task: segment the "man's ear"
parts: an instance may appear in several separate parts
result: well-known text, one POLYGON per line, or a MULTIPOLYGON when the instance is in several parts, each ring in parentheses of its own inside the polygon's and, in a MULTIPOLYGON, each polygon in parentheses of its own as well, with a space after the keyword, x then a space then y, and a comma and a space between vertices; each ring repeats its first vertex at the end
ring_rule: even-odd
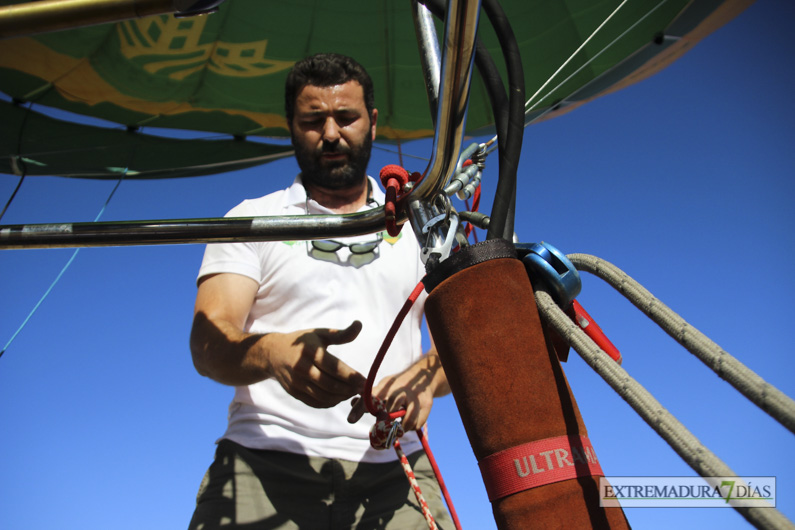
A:
POLYGON ((371 130, 372 140, 376 140, 376 126, 377 122, 378 110, 377 109, 373 109, 371 116, 371 130))

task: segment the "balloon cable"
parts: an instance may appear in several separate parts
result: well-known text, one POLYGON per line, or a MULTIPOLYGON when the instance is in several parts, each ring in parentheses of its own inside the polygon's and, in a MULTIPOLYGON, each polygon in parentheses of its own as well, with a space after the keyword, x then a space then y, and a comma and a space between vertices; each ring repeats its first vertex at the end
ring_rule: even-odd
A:
POLYGON ((19 180, 13 192, 0 213, 0 219, 2 219, 11 204, 16 196, 26 176, 26 172, 23 170, 19 180))
MULTIPOLYGON (((75 259, 81 249, 77 247, 72 254, 56 277, 17 329, 12 335, 0 352, 1 358, 19 334, 26 326, 41 305, 56 285, 75 259)), ((116 192, 128 171, 128 168, 125 168, 94 220, 97 223, 105 211, 110 201, 116 192)))
POLYGON ((32 103, 27 105, 27 106, 19 128, 16 153, 16 156, 12 157, 12 167, 19 170, 20 178, 13 192, 0 213, 0 218, 1 220, 16 196, 27 174, 26 165, 22 157, 22 146, 25 128, 27 121, 32 109, 32 103))

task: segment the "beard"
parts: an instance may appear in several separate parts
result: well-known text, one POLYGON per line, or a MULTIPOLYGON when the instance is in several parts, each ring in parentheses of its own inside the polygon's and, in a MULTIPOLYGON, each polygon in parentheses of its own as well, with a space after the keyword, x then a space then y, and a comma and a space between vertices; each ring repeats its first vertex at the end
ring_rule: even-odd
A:
POLYGON ((306 148, 293 134, 292 141, 295 150, 295 156, 301 171, 303 183, 333 190, 347 189, 359 184, 364 180, 372 149, 372 137, 367 133, 361 145, 350 147, 344 147, 338 142, 333 144, 324 142, 320 149, 306 148), (338 161, 323 161, 323 154, 345 154, 348 158, 338 161))

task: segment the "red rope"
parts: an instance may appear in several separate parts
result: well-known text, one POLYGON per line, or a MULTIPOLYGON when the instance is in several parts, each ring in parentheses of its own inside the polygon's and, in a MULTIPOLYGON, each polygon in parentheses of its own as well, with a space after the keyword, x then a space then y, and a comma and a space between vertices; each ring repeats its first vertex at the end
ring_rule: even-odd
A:
POLYGON ((424 449, 427 455, 446 503, 448 507, 456 529, 461 530, 461 525, 447 488, 429 445, 426 437, 421 429, 417 429, 417 433, 424 449))
MULTIPOLYGON (((405 409, 390 413, 385 411, 385 405, 372 395, 372 390, 377 372, 400 326, 408 313, 424 289, 424 283, 420 281, 407 299, 389 330, 375 358, 370 370, 362 396, 367 410, 378 419, 376 425, 380 422, 391 422, 406 415, 405 409)), ((435 530, 437 527, 423 497, 415 476, 400 446, 399 442, 396 438, 393 444, 405 473, 413 489, 430 529, 435 530)), ((460 523, 442 476, 426 438, 420 429, 417 429, 417 433, 431 465, 457 530, 461 529, 460 523)), ((385 425, 381 430, 390 430, 385 425)), ((374 438, 371 433, 371 443, 374 438)))
MULTIPOLYGON (((421 280, 414 289, 402 307, 386 336, 377 354, 369 373, 364 391, 362 396, 365 402, 368 412, 375 416, 379 416, 379 412, 373 400, 372 393, 372 389, 377 372, 393 339, 406 316, 417 299, 424 289, 424 285, 421 280)), ((405 411, 396 411, 398 412, 388 413, 390 419, 395 419, 405 415, 405 411)))
POLYGON ((401 465, 419 504, 421 508, 421 510, 430 530, 436 530, 438 528, 432 515, 429 507, 423 496, 415 475, 407 458, 402 449, 398 440, 395 440, 394 445, 395 450, 399 458, 401 465))

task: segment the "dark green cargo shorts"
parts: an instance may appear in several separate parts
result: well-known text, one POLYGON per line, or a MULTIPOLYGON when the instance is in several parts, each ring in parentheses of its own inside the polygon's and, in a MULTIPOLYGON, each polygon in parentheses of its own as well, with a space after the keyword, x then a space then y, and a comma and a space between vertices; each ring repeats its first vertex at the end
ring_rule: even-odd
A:
MULTIPOLYGON (((424 529, 428 528, 413 492, 398 462, 372 464, 305 456, 286 452, 248 449, 232 441, 222 440, 218 445, 215 459, 203 479, 197 498, 197 507, 190 524, 190 530, 206 530, 218 528, 257 529, 424 529)), ((422 450, 408 456, 424 497, 430 507, 437 524, 441 529, 454 527, 443 503, 438 485, 427 457, 422 450)))

